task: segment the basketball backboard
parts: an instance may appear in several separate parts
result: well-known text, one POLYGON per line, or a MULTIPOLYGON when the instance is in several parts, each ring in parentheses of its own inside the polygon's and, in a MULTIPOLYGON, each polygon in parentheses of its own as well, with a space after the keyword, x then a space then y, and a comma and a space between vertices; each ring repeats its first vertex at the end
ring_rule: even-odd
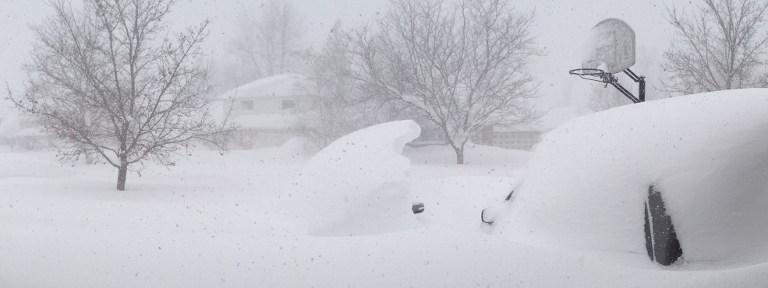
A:
POLYGON ((582 68, 591 69, 600 69, 612 74, 621 72, 635 64, 636 51, 635 44, 635 32, 627 23, 619 19, 614 18, 610 18, 597 23, 591 30, 591 34, 587 43, 585 54, 582 61, 582 68))

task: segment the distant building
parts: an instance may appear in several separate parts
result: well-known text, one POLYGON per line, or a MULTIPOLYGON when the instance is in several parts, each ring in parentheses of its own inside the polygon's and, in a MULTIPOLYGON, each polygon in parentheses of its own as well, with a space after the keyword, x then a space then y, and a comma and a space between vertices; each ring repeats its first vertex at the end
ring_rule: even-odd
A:
POLYGON ((592 113, 589 109, 576 107, 559 107, 551 110, 536 120, 529 123, 514 125, 501 125, 487 126, 477 135, 473 138, 473 142, 479 144, 519 150, 530 150, 541 141, 541 137, 547 132, 551 131, 570 119, 592 113))
POLYGON ((291 138, 305 135, 308 125, 313 125, 308 112, 312 105, 315 97, 310 91, 312 83, 305 76, 297 74, 283 74, 261 79, 238 87, 223 94, 219 99, 224 102, 222 114, 228 115, 228 121, 236 126, 237 130, 230 143, 233 148, 252 148, 281 145, 291 138))
POLYGON ((0 146, 4 146, 14 150, 36 150, 49 148, 53 146, 53 137, 43 132, 43 128, 39 124, 31 115, 20 115, 16 112, 5 112, 0 119, 0 146))

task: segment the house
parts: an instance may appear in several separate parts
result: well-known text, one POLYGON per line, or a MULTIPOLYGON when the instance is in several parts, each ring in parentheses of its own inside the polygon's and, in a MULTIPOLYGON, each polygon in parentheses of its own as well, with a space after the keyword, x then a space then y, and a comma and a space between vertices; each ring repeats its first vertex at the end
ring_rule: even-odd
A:
POLYGON ((19 115, 19 113, 14 111, 9 111, 4 113, 0 118, 0 146, 8 147, 13 150, 38 150, 53 147, 53 137, 45 133, 39 123, 30 115, 19 115))
POLYGON ((251 148, 281 145, 292 138, 304 135, 308 127, 314 124, 308 112, 313 103, 312 82, 303 75, 295 74, 282 74, 257 80, 235 88, 223 94, 218 98, 224 103, 222 112, 229 123, 234 125, 237 129, 229 145, 235 148, 251 148))
POLYGON ((519 150, 531 150, 535 145, 539 143, 543 135, 571 119, 588 114, 593 112, 588 109, 579 107, 567 106, 552 109, 541 117, 531 122, 514 125, 499 125, 487 126, 477 135, 473 138, 473 142, 479 144, 519 150))

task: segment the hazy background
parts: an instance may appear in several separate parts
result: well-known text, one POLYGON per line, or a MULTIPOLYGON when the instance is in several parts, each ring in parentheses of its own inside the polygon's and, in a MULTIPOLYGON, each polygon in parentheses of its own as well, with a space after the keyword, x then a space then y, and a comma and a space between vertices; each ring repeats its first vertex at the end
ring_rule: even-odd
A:
MULTIPOLYGON (((544 48, 546 54, 534 60, 530 69, 540 86, 540 109, 562 106, 586 106, 592 84, 567 75, 568 70, 579 66, 583 43, 591 27, 604 18, 615 17, 627 21, 636 31, 639 45, 636 72, 649 78, 649 98, 658 97, 656 89, 661 70, 659 61, 663 52, 669 45, 671 37, 671 28, 665 19, 666 9, 673 4, 684 8, 690 2, 653 0, 639 1, 619 0, 528 0, 514 2, 513 6, 526 10, 535 10, 536 22, 533 30, 540 47, 544 48)), ((258 0, 179 0, 171 17, 172 27, 179 28, 198 23, 206 19, 211 20, 210 36, 206 44, 214 74, 236 64, 230 57, 229 44, 238 34, 237 28, 238 18, 245 11, 256 13, 264 1, 258 0)), ((50 11, 45 0, 0 0, 0 80, 16 91, 21 89, 25 77, 20 67, 26 59, 34 36, 28 27, 42 21, 50 11)), ((364 25, 376 17, 385 7, 387 0, 291 0, 302 19, 307 45, 320 46, 336 21, 340 20, 345 27, 364 25)), ((7 109, 8 104, 3 100, 0 110, 7 109)))

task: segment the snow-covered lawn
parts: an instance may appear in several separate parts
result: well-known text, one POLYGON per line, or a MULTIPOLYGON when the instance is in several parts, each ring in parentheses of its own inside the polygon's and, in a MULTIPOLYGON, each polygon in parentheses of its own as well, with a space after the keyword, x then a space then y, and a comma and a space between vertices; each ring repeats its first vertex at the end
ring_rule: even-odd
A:
MULTIPOLYGON (((505 159, 519 159, 515 163, 479 164, 458 168, 451 165, 414 165, 407 177, 415 201, 426 203, 426 213, 413 218, 421 224, 403 231, 357 236, 313 236, 293 231, 283 213, 297 203, 284 195, 289 191, 308 160, 274 149, 235 151, 222 156, 212 152, 199 152, 171 168, 148 166, 139 177, 132 173, 127 192, 115 192, 113 170, 105 166, 59 165, 53 153, 0 153, 0 228, 4 235, 0 239, 0 283, 5 287, 256 287, 343 286, 404 286, 434 283, 491 283, 496 281, 481 274, 460 276, 450 272, 466 264, 465 270, 476 265, 461 260, 467 256, 479 260, 493 250, 478 254, 473 251, 499 245, 483 234, 477 221, 480 209, 492 199, 501 198, 515 181, 516 168, 525 161, 526 153, 511 151, 505 159)), ((415 159, 424 152, 441 157, 453 157, 446 146, 406 150, 415 159)), ((407 202, 403 209, 409 213, 411 202, 407 202)))
MULTIPOLYGON (((311 236, 287 231, 281 211, 294 203, 279 197, 303 166, 304 160, 275 159, 273 149, 250 152, 234 152, 220 156, 214 153, 200 153, 171 170, 150 166, 143 177, 131 179, 130 191, 119 193, 114 191, 111 171, 105 167, 57 167, 70 173, 62 176, 58 168, 52 177, 4 177, 0 181, 0 223, 3 233, 0 243, 0 281, 3 287, 511 287, 622 287, 637 284, 674 287, 689 283, 691 287, 719 286, 741 278, 742 273, 754 273, 757 268, 720 272, 669 272, 652 267, 617 267, 615 256, 593 255, 536 248, 508 241, 487 232, 479 221, 479 212, 486 204, 503 198, 516 181, 517 169, 527 157, 524 153, 512 151, 498 156, 506 162, 471 164, 460 168, 449 165, 414 165, 408 179, 415 198, 427 204, 425 213, 416 217, 423 225, 413 229, 372 235, 352 236, 311 236)), ((450 157, 450 148, 432 148, 405 151, 413 160, 428 154, 450 157)), ((53 162, 53 155, 25 153, 12 156, 17 161, 53 162)))
POLYGON ((105 166, 58 165, 52 153, 0 153, 0 286, 5 287, 763 287, 768 281, 768 265, 710 266, 704 269, 683 265, 665 269, 650 263, 643 252, 615 252, 540 245, 515 240, 514 229, 499 231, 480 223, 480 210, 500 201, 520 182, 530 154, 524 152, 469 145, 467 166, 452 166, 453 154, 448 147, 401 148, 414 134, 407 121, 391 125, 383 143, 395 143, 395 147, 358 147, 352 136, 343 148, 307 159, 294 153, 289 147, 251 151, 235 151, 223 155, 202 151, 170 168, 148 165, 139 177, 131 173, 127 192, 114 191, 115 172, 105 166), (338 162, 360 167, 315 167, 318 161, 328 162, 346 152, 355 159, 338 162), (375 182, 378 193, 355 195, 357 186, 375 182), (410 212, 412 202, 424 202, 425 213, 413 216, 410 212), (294 194, 309 190, 320 194, 305 198, 294 194), (366 159, 355 158, 369 149, 376 150, 366 159), (297 218, 304 210, 316 220, 297 218), (380 173, 387 173, 387 179, 374 179, 380 173), (376 175, 366 175, 369 167, 376 175))

